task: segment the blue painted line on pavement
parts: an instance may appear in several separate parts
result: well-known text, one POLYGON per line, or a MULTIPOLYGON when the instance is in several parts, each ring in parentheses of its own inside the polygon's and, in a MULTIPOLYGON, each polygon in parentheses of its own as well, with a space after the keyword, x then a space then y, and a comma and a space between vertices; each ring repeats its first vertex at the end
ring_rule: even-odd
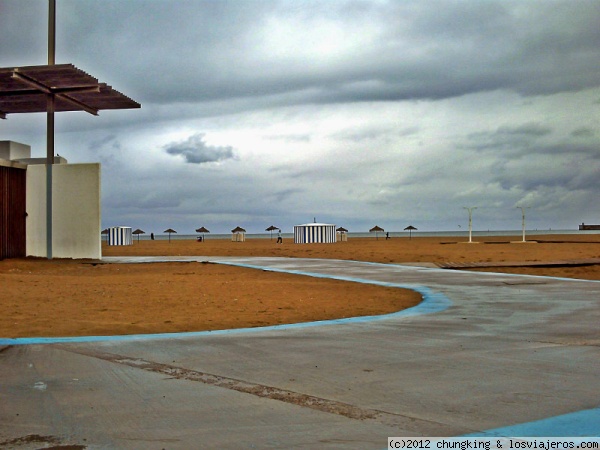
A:
POLYGON ((462 437, 600 437, 600 407, 598 407, 534 421, 465 435, 462 437))
POLYGON ((255 265, 230 262, 218 262, 219 264, 230 265, 283 273, 289 273, 314 277, 340 280, 389 287, 410 289, 420 293, 423 297, 423 301, 416 306, 393 313, 381 315, 346 318, 259 327, 219 330, 178 333, 165 333, 132 335, 98 336, 54 337, 12 338, 0 338, 0 346, 19 345, 29 345, 67 343, 79 343, 133 341, 160 339, 175 339, 244 333, 253 333, 269 331, 279 331, 320 326, 363 323, 396 318, 414 316, 440 312, 446 309, 452 304, 451 300, 441 293, 433 291, 425 286, 417 285, 401 284, 351 277, 321 274, 312 272, 271 268, 255 265))

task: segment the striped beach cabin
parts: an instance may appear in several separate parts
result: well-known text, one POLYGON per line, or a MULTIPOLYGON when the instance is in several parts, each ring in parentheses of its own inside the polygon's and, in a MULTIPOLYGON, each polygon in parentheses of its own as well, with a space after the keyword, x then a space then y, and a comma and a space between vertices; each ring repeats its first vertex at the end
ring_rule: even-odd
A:
POLYGON ((108 245, 133 245, 132 232, 132 227, 112 227, 108 229, 108 245))
POLYGON ((336 243, 336 230, 334 224, 314 223, 307 223, 309 224, 298 225, 294 226, 294 243, 336 243))

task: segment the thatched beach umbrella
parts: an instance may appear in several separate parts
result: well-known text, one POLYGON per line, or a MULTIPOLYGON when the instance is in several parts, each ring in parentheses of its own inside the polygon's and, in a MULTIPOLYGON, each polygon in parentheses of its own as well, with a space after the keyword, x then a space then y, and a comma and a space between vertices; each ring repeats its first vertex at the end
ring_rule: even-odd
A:
POLYGON ((169 235, 169 243, 171 240, 171 233, 176 233, 178 232, 170 228, 166 230, 164 230, 164 233, 168 233, 169 235))
POLYGON ((106 236, 106 240, 108 243, 109 237, 109 230, 108 228, 103 230, 102 229, 101 234, 105 234, 106 236))
POLYGON ((376 236, 376 239, 378 239, 378 232, 384 232, 384 229, 376 225, 376 226, 370 229, 369 232, 375 232, 376 236))
POLYGON ((275 225, 272 225, 268 227, 265 231, 269 231, 270 233, 270 237, 272 241, 272 231, 277 230, 279 230, 279 228, 274 226, 275 225))
POLYGON ((232 233, 245 233, 246 231, 246 230, 238 226, 239 227, 234 228, 232 231, 232 233))
POLYGON ((204 226, 194 230, 199 233, 203 233, 203 238, 202 236, 203 242, 205 239, 204 233, 210 233, 210 231, 206 228, 204 226))
POLYGON ((145 232, 144 231, 140 229, 137 229, 133 231, 132 234, 137 235, 138 239, 138 244, 139 242, 139 235, 141 234, 145 234, 145 232))
POLYGON ((410 225, 403 229, 406 231, 407 229, 409 232, 409 239, 412 239, 412 230, 417 230, 417 228, 411 225, 410 225))

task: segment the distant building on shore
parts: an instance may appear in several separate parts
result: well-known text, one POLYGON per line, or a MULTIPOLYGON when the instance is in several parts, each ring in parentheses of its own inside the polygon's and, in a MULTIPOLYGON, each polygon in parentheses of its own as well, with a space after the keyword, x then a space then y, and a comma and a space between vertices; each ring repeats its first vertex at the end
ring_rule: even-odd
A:
POLYGON ((579 226, 579 230, 600 230, 600 225, 587 225, 583 223, 580 225, 579 226))

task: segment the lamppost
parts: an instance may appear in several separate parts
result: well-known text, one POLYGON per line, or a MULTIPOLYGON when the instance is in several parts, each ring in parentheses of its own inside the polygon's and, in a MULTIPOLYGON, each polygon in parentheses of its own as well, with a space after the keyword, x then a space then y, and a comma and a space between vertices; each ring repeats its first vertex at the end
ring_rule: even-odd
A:
POLYGON ((525 235, 526 231, 525 222, 525 210, 529 208, 530 207, 517 206, 517 209, 521 209, 522 215, 522 242, 526 242, 525 235))
POLYGON ((472 243, 472 211, 475 209, 477 209, 477 207, 463 207, 463 208, 468 210, 469 214, 469 243, 472 243))

